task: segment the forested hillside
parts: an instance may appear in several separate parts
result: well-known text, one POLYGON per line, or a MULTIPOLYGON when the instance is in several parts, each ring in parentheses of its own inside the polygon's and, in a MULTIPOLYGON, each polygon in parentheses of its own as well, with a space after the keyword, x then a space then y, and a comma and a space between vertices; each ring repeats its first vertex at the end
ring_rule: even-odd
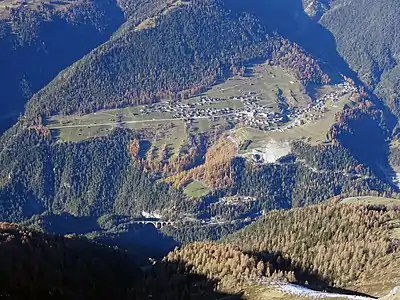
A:
MULTIPOLYGON (((400 76, 398 58, 400 37, 398 29, 400 25, 398 16, 400 12, 398 2, 391 0, 381 1, 335 1, 322 17, 320 23, 332 33, 336 40, 338 51, 348 63, 353 70, 357 72, 358 76, 367 86, 391 111, 398 118, 400 114, 399 106, 400 100, 399 90, 400 76)), ((398 170, 400 163, 398 158, 399 150, 396 141, 398 137, 398 124, 393 132, 394 144, 384 149, 385 155, 390 155, 390 165, 398 170)), ((385 119, 393 123, 398 122, 387 114, 385 119)))
POLYGON ((384 100, 394 113, 399 117, 399 106, 398 87, 399 79, 398 62, 399 44, 400 38, 398 29, 400 25, 398 16, 400 12, 399 4, 394 0, 372 1, 365 0, 361 1, 354 1, 341 0, 333 2, 331 9, 324 14, 320 21, 322 25, 328 29, 334 36, 336 40, 339 53, 346 59, 352 69, 357 72, 360 79, 364 82, 380 97, 384 100))
POLYGON ((15 122, 19 116, 24 110, 24 106, 31 96, 50 82, 54 76, 97 46, 107 40, 124 21, 123 13, 115 1, 109 0, 92 1, 78 0, 60 6, 43 3, 34 8, 27 6, 20 6, 8 8, 6 17, 0 19, 0 62, 1 66, 0 79, 1 98, 0 130, 3 131, 15 122))
POLYGON ((116 297, 120 299, 206 299, 245 299, 242 294, 247 286, 263 286, 267 283, 288 282, 303 284, 316 289, 340 292, 346 288, 354 293, 364 291, 363 284, 368 284, 372 278, 386 283, 379 291, 375 290, 378 295, 384 295, 394 286, 399 278, 394 271, 400 259, 397 239, 390 238, 390 232, 397 226, 400 216, 398 208, 371 207, 352 205, 321 205, 287 211, 275 211, 267 214, 259 221, 217 243, 193 243, 169 253, 163 260, 139 269, 131 252, 102 246, 82 238, 54 236, 43 234, 9 223, 0 223, 0 252, 3 258, 0 263, 2 270, 0 296, 6 299, 24 299, 28 297, 52 299, 107 299, 116 297), (390 278, 382 274, 392 274, 390 278))
POLYGON ((240 299, 240 296, 226 294, 217 291, 217 281, 208 280, 205 276, 194 274, 179 261, 172 263, 160 263, 153 267, 149 267, 145 274, 136 264, 133 257, 128 253, 91 243, 84 239, 45 235, 10 224, 0 223, 0 253, 2 257, 0 264, 2 271, 0 283, 0 297, 4 299, 89 299, 171 299, 226 299, 229 295, 233 299, 240 299))
MULTIPOLYGON (((324 84, 335 78, 342 65, 328 66, 327 64, 337 61, 336 50, 331 48, 325 53, 315 42, 307 44, 302 33, 288 34, 289 25, 298 22, 292 17, 301 6, 296 5, 288 13, 288 26, 283 23, 274 13, 281 13, 285 3, 272 2, 269 10, 258 12, 255 5, 215 0, 197 0, 192 3, 159 1, 153 2, 120 2, 122 9, 129 20, 115 32, 109 40, 63 71, 48 85, 35 94, 28 104, 26 116, 1 137, 0 170, 0 216, 2 220, 18 222, 26 221, 39 216, 65 213, 75 217, 98 219, 107 216, 113 221, 120 216, 129 218, 142 217, 142 212, 160 212, 165 219, 181 219, 187 214, 198 220, 221 218, 227 222, 240 220, 239 224, 228 224, 224 227, 200 229, 196 232, 197 223, 192 228, 194 237, 182 238, 179 230, 172 230, 171 235, 182 241, 192 241, 198 238, 216 238, 241 226, 243 219, 258 216, 263 210, 286 209, 318 203, 337 195, 359 196, 370 193, 391 195, 397 189, 386 182, 386 173, 381 169, 387 165, 388 141, 391 130, 381 110, 369 100, 369 95, 359 88, 351 96, 351 100, 336 117, 336 123, 326 135, 326 143, 315 147, 301 141, 292 143, 288 163, 284 159, 274 164, 256 164, 238 155, 234 143, 226 139, 220 139, 221 132, 212 137, 191 134, 187 149, 181 144, 179 153, 171 153, 171 145, 163 144, 160 161, 156 162, 142 144, 150 143, 149 138, 128 129, 121 129, 123 122, 101 137, 88 139, 80 142, 60 142, 46 126, 46 116, 59 113, 64 114, 95 112, 99 109, 141 104, 166 99, 179 100, 200 92, 232 75, 244 75, 246 63, 267 59, 270 66, 279 66, 296 78, 304 90, 313 88, 312 84, 324 84), (204 184, 210 189, 209 193, 195 200, 184 193, 185 186, 196 181, 204 184), (141 21, 154 15, 151 26, 136 26, 141 21), (304 49, 286 38, 289 37, 302 44, 304 49), (237 203, 231 204, 223 199, 239 199, 237 203), (370 134, 375 139, 370 146, 370 134), (251 201, 240 201, 247 196, 251 201)), ((95 29, 104 33, 112 31, 108 14, 98 14, 106 20, 95 22, 95 29)), ((54 11, 44 5, 42 9, 32 12, 40 16, 45 13, 66 14, 71 11, 54 11)), ((20 42, 34 45, 35 40, 21 33, 20 42)), ((79 12, 79 4, 97 8, 92 2, 71 5, 79 12)), ((313 22, 310 32, 322 33, 313 22)), ((299 20, 313 21, 304 12, 299 20)), ((93 231, 108 231, 97 227, 93 231)), ((106 7, 113 3, 101 3, 106 7)), ((116 15, 123 17, 121 11, 116 15)))
POLYGON ((6 4, 0 0, 0 132, 0 198, 0 220, 19 224, 0 223, 0 299, 243 299, 248 287, 270 288, 277 282, 289 282, 327 291, 384 294, 400 282, 400 211, 398 206, 345 205, 337 199, 360 196, 387 197, 393 204, 400 195, 400 127, 399 6, 396 0, 253 0, 76 0, 6 4))
POLYGON ((2 220, 17 222, 43 212, 66 212, 76 216, 86 216, 99 217, 107 213, 120 215, 137 216, 143 211, 166 210, 176 207, 182 209, 183 197, 181 193, 163 183, 156 183, 139 167, 134 165, 128 150, 129 141, 135 137, 132 132, 124 130, 116 130, 111 136, 101 139, 95 139, 83 143, 53 144, 51 138, 28 129, 14 128, 3 137, 3 147, 1 153, 1 189, 0 193, 1 205, 0 215, 2 220), (5 142, 7 134, 11 135, 9 141, 5 142))
MULTIPOLYGON (((357 282, 360 287, 364 280, 372 277, 375 271, 391 272, 397 266, 400 256, 397 240, 390 239, 390 232, 400 217, 399 209, 389 210, 383 207, 372 207, 345 205, 321 205, 287 211, 276 211, 266 214, 262 219, 240 231, 224 239, 219 243, 194 243, 170 253, 167 258, 170 261, 178 260, 194 266, 194 271, 220 280, 223 286, 240 288, 240 283, 261 281, 266 282, 280 280, 299 283, 307 283, 314 288, 329 289, 329 287, 351 287, 357 282)), ((389 281, 394 287, 399 277, 374 278, 381 281, 389 281)), ((381 289, 381 293, 388 292, 381 289)))
POLYGON ((362 1, 337 1, 332 5, 332 9, 325 14, 321 20, 321 23, 332 32, 337 41, 339 51, 346 59, 352 68, 358 72, 361 79, 373 87, 377 85, 381 79, 382 74, 389 72, 396 67, 396 55, 399 46, 397 42, 399 38, 397 34, 399 8, 396 2, 392 0, 378 1, 380 2, 362 1), (383 19, 377 16, 385 16, 383 19))
POLYGON ((284 67, 292 72, 305 83, 312 82, 320 83, 329 81, 329 77, 323 72, 317 62, 297 46, 273 34, 259 19, 245 11, 229 10, 222 1, 198 0, 184 4, 168 13, 159 17, 154 28, 145 29, 137 31, 133 22, 127 22, 109 42, 96 49, 83 59, 64 71, 47 86, 33 97, 27 108, 27 116, 34 117, 40 114, 50 115, 55 114, 87 113, 100 109, 147 103, 163 99, 181 99, 198 93, 230 75, 244 73, 244 63, 259 59, 273 59, 276 64, 284 67))
MULTIPOLYGON (((233 183, 228 193, 244 196, 251 196, 258 200, 244 206, 247 210, 254 211, 296 207, 300 207, 321 202, 331 197, 342 194, 356 195, 361 194, 366 194, 372 191, 380 193, 390 193, 394 190, 383 181, 377 178, 371 170, 354 158, 348 150, 339 144, 335 145, 314 146, 301 142, 297 142, 292 145, 292 158, 296 161, 292 163, 283 163, 255 166, 241 158, 234 158, 231 163, 231 176, 233 183)), ((241 206, 234 206, 232 211, 225 211, 237 216, 243 213, 241 206)), ((218 211, 226 208, 215 205, 214 209, 218 211)))
POLYGON ((240 157, 227 160, 224 164, 215 164, 214 158, 209 161, 209 180, 220 181, 220 174, 225 174, 229 180, 225 186, 216 186, 214 192, 200 200, 189 199, 184 195, 182 186, 177 188, 155 178, 138 163, 133 156, 130 148, 131 142, 138 138, 135 133, 127 129, 116 129, 108 136, 77 143, 55 143, 44 127, 28 128, 21 124, 8 131, 2 138, 2 146, 0 154, 1 173, 0 202, 1 206, 0 215, 3 220, 17 222, 26 220, 34 215, 46 212, 55 213, 67 213, 80 217, 100 217, 106 214, 139 217, 143 211, 161 211, 165 218, 179 219, 182 214, 189 213, 204 217, 220 216, 229 220, 241 219, 264 210, 297 207, 320 202, 337 195, 344 194, 354 196, 363 195, 373 191, 379 194, 394 192, 391 187, 376 177, 370 169, 362 165, 347 151, 339 145, 335 146, 314 147, 299 143, 293 146, 293 154, 297 160, 293 163, 256 166, 240 157), (254 201, 241 203, 237 207, 218 202, 220 198, 227 196, 253 197, 254 201))
POLYGON ((130 286, 137 281, 141 273, 130 258, 122 252, 115 251, 83 240, 44 235, 9 224, 0 223, 0 253, 3 258, 0 263, 2 271, 0 285, 1 290, 0 297, 7 299, 45 298, 60 299, 100 299, 105 299, 109 297, 126 297, 130 286))

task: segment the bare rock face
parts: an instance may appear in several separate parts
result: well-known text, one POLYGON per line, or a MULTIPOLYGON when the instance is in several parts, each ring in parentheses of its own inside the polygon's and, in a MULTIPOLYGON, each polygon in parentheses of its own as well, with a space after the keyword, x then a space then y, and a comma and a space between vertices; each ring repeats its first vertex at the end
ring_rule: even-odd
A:
POLYGON ((258 162, 261 163, 275 163, 281 158, 291 153, 291 147, 289 142, 287 141, 277 141, 273 139, 270 139, 266 144, 264 148, 254 149, 252 154, 254 159, 258 162))

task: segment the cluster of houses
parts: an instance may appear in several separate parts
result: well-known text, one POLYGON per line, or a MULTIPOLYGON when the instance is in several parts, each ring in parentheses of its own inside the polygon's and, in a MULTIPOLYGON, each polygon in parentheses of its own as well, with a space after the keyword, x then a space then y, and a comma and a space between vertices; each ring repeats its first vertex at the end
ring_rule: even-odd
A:
POLYGON ((149 105, 139 111, 141 114, 158 113, 168 113, 172 114, 172 119, 195 119, 217 117, 225 117, 229 115, 233 115, 239 111, 237 109, 229 108, 216 108, 211 105, 215 103, 223 100, 219 98, 201 98, 199 102, 192 103, 172 102, 164 102, 156 104, 149 105))
POLYGON ((345 95, 358 90, 352 83, 345 82, 336 85, 333 92, 328 93, 307 106, 303 108, 291 108, 287 107, 279 112, 273 111, 271 107, 260 105, 255 97, 251 96, 251 98, 245 100, 245 109, 237 113, 236 119, 247 126, 266 131, 283 131, 292 128, 296 126, 300 126, 311 121, 320 119, 327 110, 325 104, 329 101, 336 102, 345 95), (289 122, 291 123, 283 127, 282 125, 289 122))
POLYGON ((289 119, 295 121, 284 128, 286 129, 290 129, 296 126, 299 126, 310 121, 316 120, 321 118, 323 113, 325 113, 327 109, 325 105, 328 101, 336 102, 342 97, 347 94, 357 91, 357 88, 353 85, 347 82, 346 82, 335 85, 335 91, 327 94, 316 100, 305 108, 298 110, 293 111, 293 113, 288 115, 289 119))
POLYGON ((257 200, 257 198, 248 196, 240 196, 236 195, 234 196, 224 197, 220 198, 218 203, 220 204, 231 205, 238 205, 240 204, 253 202, 257 200))
POLYGON ((170 113, 172 119, 182 119, 189 122, 194 119, 209 119, 222 118, 251 127, 266 131, 283 130, 302 125, 313 120, 319 119, 326 110, 325 103, 328 101, 337 101, 343 96, 348 93, 356 91, 356 87, 347 82, 336 84, 334 91, 325 95, 306 107, 300 108, 293 108, 287 107, 282 109, 278 112, 273 107, 260 104, 261 98, 254 92, 249 92, 244 95, 230 97, 230 101, 237 101, 242 103, 236 106, 241 108, 226 107, 222 108, 215 104, 222 101, 226 99, 202 97, 199 101, 191 103, 173 102, 166 102, 145 106, 140 112, 141 114, 158 113, 170 113), (291 121, 286 127, 280 126, 291 121))

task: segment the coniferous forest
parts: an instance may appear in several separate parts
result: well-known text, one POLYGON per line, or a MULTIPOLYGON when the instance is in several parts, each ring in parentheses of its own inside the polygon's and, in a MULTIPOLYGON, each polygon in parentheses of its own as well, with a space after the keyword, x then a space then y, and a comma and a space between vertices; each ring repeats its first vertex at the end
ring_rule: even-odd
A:
POLYGON ((344 298, 349 294, 385 300, 395 300, 400 282, 400 197, 399 20, 400 10, 396 0, 256 0, 247 2, 238 0, 62 0, 0 1, 0 299, 241 299, 245 300, 282 299, 302 300, 310 296, 344 298))

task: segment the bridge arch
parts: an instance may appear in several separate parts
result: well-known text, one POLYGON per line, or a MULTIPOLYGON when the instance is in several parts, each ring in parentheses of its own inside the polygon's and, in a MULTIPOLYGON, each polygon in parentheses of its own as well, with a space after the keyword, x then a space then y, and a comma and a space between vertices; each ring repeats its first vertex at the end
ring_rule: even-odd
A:
POLYGON ((141 221, 134 221, 134 224, 146 225, 150 224, 154 226, 157 229, 161 229, 166 226, 173 226, 174 224, 174 222, 172 221, 161 221, 147 220, 149 221, 143 220, 139 220, 141 221))

